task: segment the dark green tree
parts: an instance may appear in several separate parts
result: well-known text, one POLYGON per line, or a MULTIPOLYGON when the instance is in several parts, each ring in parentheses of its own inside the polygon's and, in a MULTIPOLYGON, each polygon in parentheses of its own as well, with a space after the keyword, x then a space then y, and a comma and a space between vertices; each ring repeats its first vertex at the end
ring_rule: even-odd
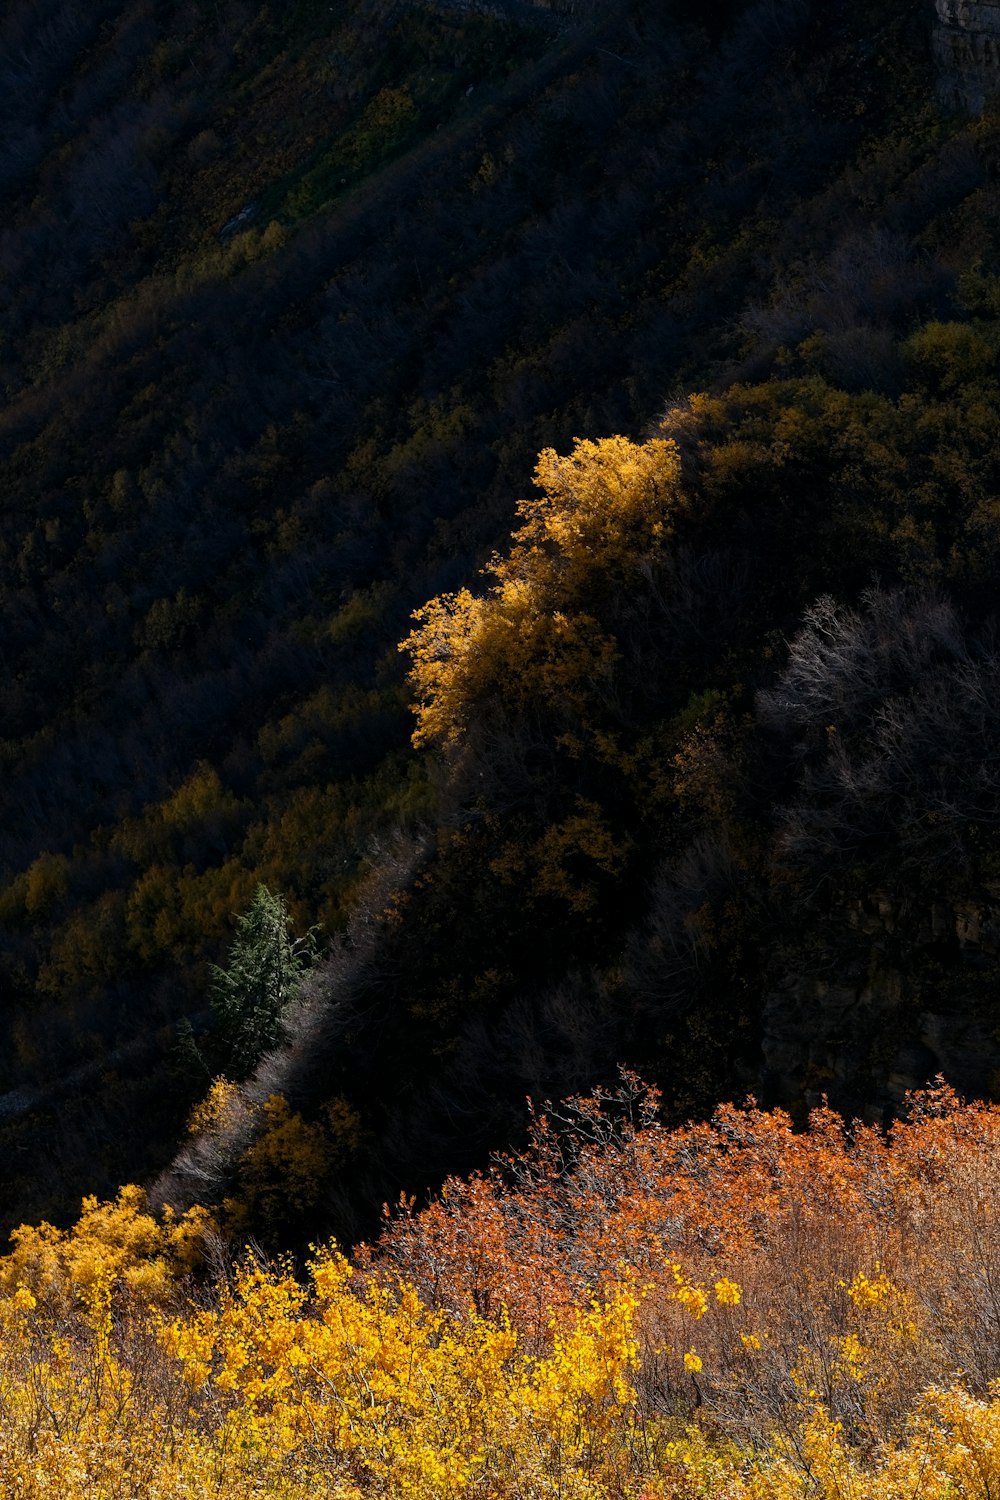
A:
POLYGON ((209 998, 212 1014, 211 1029, 201 1041, 196 1040, 190 1023, 185 1023, 181 1038, 181 1053, 212 1077, 223 1074, 237 1081, 250 1075, 260 1058, 279 1039, 282 1017, 316 959, 315 930, 300 939, 293 938, 285 898, 260 884, 247 910, 237 917, 237 932, 225 967, 212 966, 209 998))

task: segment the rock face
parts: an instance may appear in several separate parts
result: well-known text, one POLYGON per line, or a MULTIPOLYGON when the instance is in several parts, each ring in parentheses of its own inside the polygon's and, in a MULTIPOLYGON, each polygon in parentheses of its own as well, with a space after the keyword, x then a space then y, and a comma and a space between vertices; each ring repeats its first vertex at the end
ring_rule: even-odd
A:
POLYGON ((945 105, 974 113, 980 112, 990 95, 1000 91, 1000 0, 935 0, 936 17, 931 39, 938 72, 940 98, 945 105))

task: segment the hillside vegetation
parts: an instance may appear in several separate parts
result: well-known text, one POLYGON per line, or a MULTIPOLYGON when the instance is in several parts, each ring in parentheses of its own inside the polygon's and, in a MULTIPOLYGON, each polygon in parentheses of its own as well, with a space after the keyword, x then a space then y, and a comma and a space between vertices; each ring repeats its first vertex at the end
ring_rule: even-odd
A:
POLYGON ((822 1096, 875 1122, 936 1071, 977 1095, 994 1091, 997 873, 996 658, 997 119, 957 120, 937 110, 926 35, 903 0, 829 7, 798 0, 701 7, 631 2, 569 15, 522 6, 492 14, 378 0, 320 6, 23 0, 2 21, 0 548, 4 810, 0 870, 2 1216, 70 1222, 81 1195, 145 1179, 157 1204, 214 1206, 225 1233, 276 1248, 372 1234, 383 1199, 426 1190, 519 1138, 524 1099, 590 1089, 622 1061, 657 1079, 673 1124, 752 1090, 803 1120, 822 1096))
POLYGON ((670 1132, 656 1121, 656 1094, 626 1075, 617 1093, 579 1099, 534 1118, 530 1148, 484 1177, 451 1181, 431 1208, 393 1217, 380 1244, 352 1263, 331 1246, 313 1251, 307 1275, 251 1260, 190 1301, 183 1277, 204 1242, 204 1219, 154 1221, 138 1189, 124 1190, 113 1204, 90 1201, 73 1233, 22 1229, 1 1268, 0 1432, 6 1481, 20 1494, 104 1499, 127 1491, 165 1499, 216 1491, 231 1496, 562 1497, 667 1500, 722 1494, 740 1499, 990 1500, 1000 1464, 1000 1407, 997 1400, 998 1130, 996 1107, 962 1107, 946 1088, 909 1097, 909 1119, 886 1136, 819 1110, 799 1135, 784 1114, 722 1108, 711 1123, 670 1132))
POLYGON ((958 118, 939 107, 927 32, 906 0, 727 0, 625 0, 606 6, 412 0, 11 0, 0 20, 0 765, 0 1229, 0 1470, 6 1495, 71 1500, 321 1500, 995 1500, 1000 1486, 1000 895, 1000 185, 1000 113, 958 118))
MULTIPOLYGON (((670 1119, 711 1112, 713 1098, 759 1086, 802 1107, 824 1093, 878 1121, 900 1100, 890 1086, 925 1012, 987 1040, 963 1066, 967 1087, 994 1087, 998 680, 991 545, 997 328, 983 318, 928 322, 896 346, 898 393, 847 392, 814 373, 740 386, 675 407, 646 442, 581 440, 565 458, 546 450, 509 551, 496 555, 477 587, 438 596, 420 610, 405 649, 417 711, 415 743, 435 746, 443 769, 438 830, 399 848, 362 899, 347 938, 285 1014, 284 1036, 180 1156, 159 1189, 171 1202, 229 1195, 260 1200, 261 1153, 271 1152, 274 1183, 286 1173, 284 1150, 268 1123, 269 1098, 280 1095, 315 1122, 335 1107, 327 1183, 301 1189, 352 1229, 357 1206, 475 1162, 515 1132, 519 1096, 606 1075, 609 1056, 641 1061, 662 1078, 670 1119), (791 1063, 768 1069, 768 1046, 791 984, 807 1013, 791 1063), (831 983, 843 985, 853 1004, 828 1020, 822 998, 831 983), (934 911, 951 914, 951 930, 927 931, 934 911)), ((287 1243, 288 1208, 253 1221, 268 1243, 287 1243)), ((927 1048, 913 1065, 929 1076, 935 1060, 927 1048)))

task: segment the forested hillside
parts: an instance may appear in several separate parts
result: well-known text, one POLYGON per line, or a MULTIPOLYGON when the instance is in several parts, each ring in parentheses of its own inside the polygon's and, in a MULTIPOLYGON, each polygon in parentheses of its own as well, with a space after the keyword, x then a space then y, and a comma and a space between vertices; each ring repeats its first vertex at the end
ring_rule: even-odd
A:
POLYGON ((885 0, 537 0, 11 0, 0 19, 0 758, 0 1389, 0 1479, 24 1500, 169 1500, 223 1493, 235 1500, 995 1500, 999 1486, 1000 944, 1000 113, 991 101, 1000 8, 885 0))
POLYGON ((601 7, 457 6, 366 0, 270 7, 234 0, 35 0, 10 6, 0 26, 0 264, 2 729, 0 1210, 6 1222, 75 1215, 81 1194, 146 1179, 159 1203, 216 1205, 224 1232, 278 1249, 325 1232, 371 1233, 384 1197, 421 1192, 519 1138, 525 1094, 560 1096, 607 1080, 621 1061, 656 1079, 675 1123, 751 1091, 802 1118, 822 1097, 878 1121, 936 1072, 979 1095, 996 1091, 997 683, 997 116, 954 116, 938 103, 927 28, 903 1, 750 0, 714 8, 636 0, 601 7))

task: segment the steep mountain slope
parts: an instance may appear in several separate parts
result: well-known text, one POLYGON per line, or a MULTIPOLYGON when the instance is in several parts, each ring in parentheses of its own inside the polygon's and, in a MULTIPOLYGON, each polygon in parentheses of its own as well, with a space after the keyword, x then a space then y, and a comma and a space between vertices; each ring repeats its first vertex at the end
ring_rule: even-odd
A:
POLYGON ((352 928, 245 1096, 227 1094, 163 1192, 236 1191, 255 1231, 278 1236, 289 1212, 277 1189, 296 1141, 321 1142, 297 1222, 364 1223, 385 1194, 481 1159, 515 1128, 525 1088, 565 1093, 626 1059, 654 1067, 679 1115, 752 1084, 798 1100, 826 1081, 876 1111, 891 1103, 892 1046, 931 1048, 919 996, 890 1011, 871 999, 874 943, 852 913, 874 903, 896 935, 884 993, 943 963, 962 1003, 992 983, 988 941, 976 939, 983 980, 912 934, 962 908, 984 910, 993 866, 989 699, 996 332, 994 126, 938 113, 927 31, 904 5, 733 4, 702 31, 697 7, 634 3, 561 16, 382 4, 269 8, 125 3, 80 7, 17 8, 6 23, 4 406, 0 421, 5 807, 0 927, 6 995, 9 1216, 65 1211, 83 1186, 101 1191, 163 1163, 204 1081, 171 1064, 179 1017, 203 1024, 207 974, 260 880, 287 896, 298 927, 352 928), (836 713, 795 686, 822 623, 880 663, 869 695, 836 713), (415 645, 427 748, 414 755, 400 641, 414 609, 437 596, 415 645), (924 780, 898 758, 888 716, 901 701, 932 742, 924 780), (475 571, 508 536, 540 450, 577 455, 543 460, 544 499, 524 507, 513 551, 477 584, 475 571), (859 779, 889 815, 853 845, 842 827, 859 779), (968 761, 942 770, 943 700, 962 725, 968 761), (810 1043, 808 1008, 830 982, 847 984, 810 1043), (968 837, 901 841, 899 830, 942 819, 968 837), (850 1006, 878 1019, 852 1050, 850 1006), (849 869, 835 886, 818 866, 847 849, 849 869))

